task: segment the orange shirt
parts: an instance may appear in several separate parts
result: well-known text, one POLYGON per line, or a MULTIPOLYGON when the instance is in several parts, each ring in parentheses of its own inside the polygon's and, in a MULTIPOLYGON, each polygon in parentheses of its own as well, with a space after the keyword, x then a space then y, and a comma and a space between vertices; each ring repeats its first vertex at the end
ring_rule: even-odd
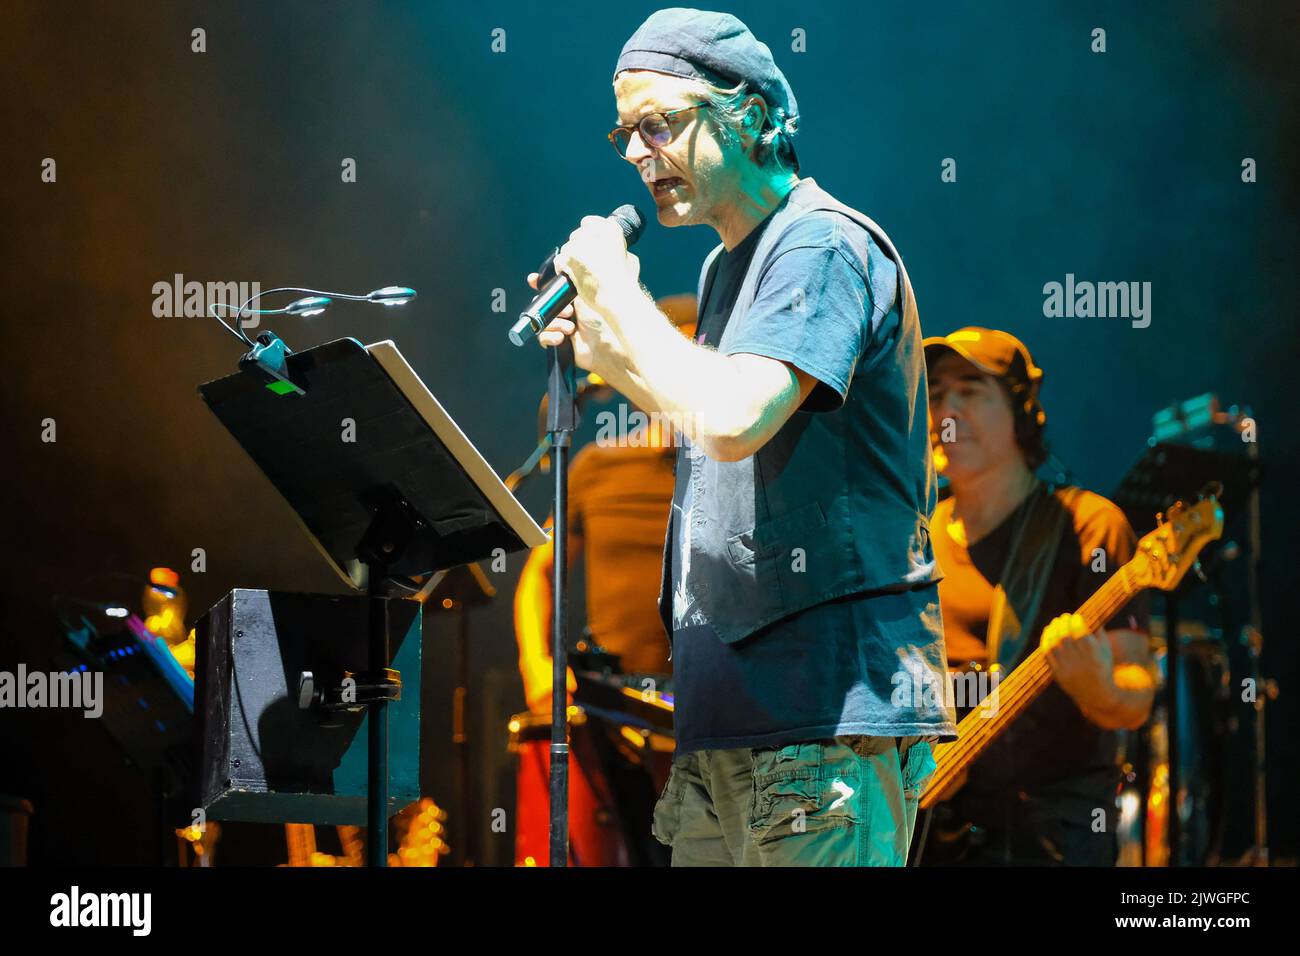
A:
MULTIPOLYGON (((944 578, 940 583, 939 593, 949 667, 959 669, 969 663, 987 664, 987 629, 995 585, 1000 577, 1024 503, 979 541, 968 547, 953 539, 948 529, 955 503, 950 497, 939 504, 931 520, 932 544, 944 578)), ((1137 540, 1123 512, 1106 498, 1085 490, 1076 499, 1059 543, 1028 650, 1035 646, 1043 628, 1056 615, 1073 612, 1134 554, 1137 540), (1094 569, 1099 551, 1105 554, 1104 568, 1094 569)), ((1129 613, 1139 618, 1140 629, 1146 629, 1146 599, 1141 595, 1115 616, 1126 628, 1129 613)))
POLYGON ((571 462, 569 479, 569 534, 580 537, 585 573, 588 626, 597 644, 620 657, 623 671, 630 673, 668 673, 669 646, 657 609, 664 544, 672 498, 674 448, 601 447, 592 442, 581 449, 571 462))

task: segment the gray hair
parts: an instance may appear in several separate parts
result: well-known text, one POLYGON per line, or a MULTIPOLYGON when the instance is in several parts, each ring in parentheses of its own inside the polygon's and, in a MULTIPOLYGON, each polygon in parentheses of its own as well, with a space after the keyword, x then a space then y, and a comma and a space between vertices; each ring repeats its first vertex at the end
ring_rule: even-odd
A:
MULTIPOLYGON (((799 167, 794 155, 792 140, 797 131, 797 118, 788 115, 782 107, 768 105, 764 124, 758 135, 754 153, 755 159, 760 167, 774 166, 779 172, 798 171, 799 167)), ((738 85, 728 89, 703 82, 704 95, 725 142, 733 142, 739 139, 737 131, 743 121, 746 101, 752 96, 757 96, 766 103, 766 99, 750 89, 746 82, 741 81, 738 85)))

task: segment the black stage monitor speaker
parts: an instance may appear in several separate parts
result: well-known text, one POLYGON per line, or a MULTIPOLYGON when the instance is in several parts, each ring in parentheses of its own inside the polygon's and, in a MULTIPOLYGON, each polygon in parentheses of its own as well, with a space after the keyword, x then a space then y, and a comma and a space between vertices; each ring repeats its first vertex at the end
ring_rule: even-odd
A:
MULTIPOLYGON (((345 675, 367 672, 368 597, 297 594, 235 589, 213 607, 197 623, 196 701, 202 762, 200 803, 210 818, 221 820, 330 824, 366 824, 367 734, 366 713, 323 708, 309 698, 346 686, 345 675)), ((388 599, 389 639, 393 666, 404 680, 400 699, 387 705, 389 726, 389 816, 419 798, 421 631, 420 604, 407 600, 388 599)))

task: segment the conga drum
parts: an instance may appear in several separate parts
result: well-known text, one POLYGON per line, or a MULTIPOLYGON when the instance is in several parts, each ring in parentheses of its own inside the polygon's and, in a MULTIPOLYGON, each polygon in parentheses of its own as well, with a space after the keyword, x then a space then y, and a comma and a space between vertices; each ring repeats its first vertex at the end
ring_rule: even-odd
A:
MULTIPOLYGON (((581 706, 569 706, 569 866, 621 866, 666 865, 670 854, 650 834, 654 802, 665 785, 674 752, 671 736, 595 716, 581 706)), ((521 866, 545 866, 549 864, 549 776, 550 716, 522 713, 510 718, 510 749, 517 759, 515 863, 521 866)))
MULTIPOLYGON (((569 866, 628 866, 629 857, 620 822, 614 810, 614 799, 595 751, 592 727, 581 707, 571 706, 568 715, 570 751, 569 775, 569 866)), ((551 729, 550 716, 526 712, 512 716, 509 723, 510 749, 517 757, 515 864, 519 866, 549 866, 549 753, 551 729)))

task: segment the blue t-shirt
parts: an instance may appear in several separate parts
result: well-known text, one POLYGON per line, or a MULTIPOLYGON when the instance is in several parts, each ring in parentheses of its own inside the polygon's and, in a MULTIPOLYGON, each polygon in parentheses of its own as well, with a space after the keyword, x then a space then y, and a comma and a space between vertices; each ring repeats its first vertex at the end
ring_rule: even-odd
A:
MULTIPOLYGON (((676 749, 680 752, 702 749, 772 746, 842 735, 954 735, 952 716, 937 693, 946 673, 937 585, 852 596, 818 605, 768 626, 735 643, 722 642, 691 595, 691 582, 708 569, 690 567, 692 469, 685 457, 697 453, 685 442, 678 452, 673 507, 671 569, 676 749)), ((897 269, 858 224, 837 212, 811 212, 784 234, 729 353, 750 352, 789 362, 819 380, 803 409, 833 413, 845 401, 858 359, 884 322, 899 321, 899 312, 885 312, 896 297, 897 269)), ((721 251, 700 314, 698 342, 717 346, 769 217, 731 251, 721 251)))

